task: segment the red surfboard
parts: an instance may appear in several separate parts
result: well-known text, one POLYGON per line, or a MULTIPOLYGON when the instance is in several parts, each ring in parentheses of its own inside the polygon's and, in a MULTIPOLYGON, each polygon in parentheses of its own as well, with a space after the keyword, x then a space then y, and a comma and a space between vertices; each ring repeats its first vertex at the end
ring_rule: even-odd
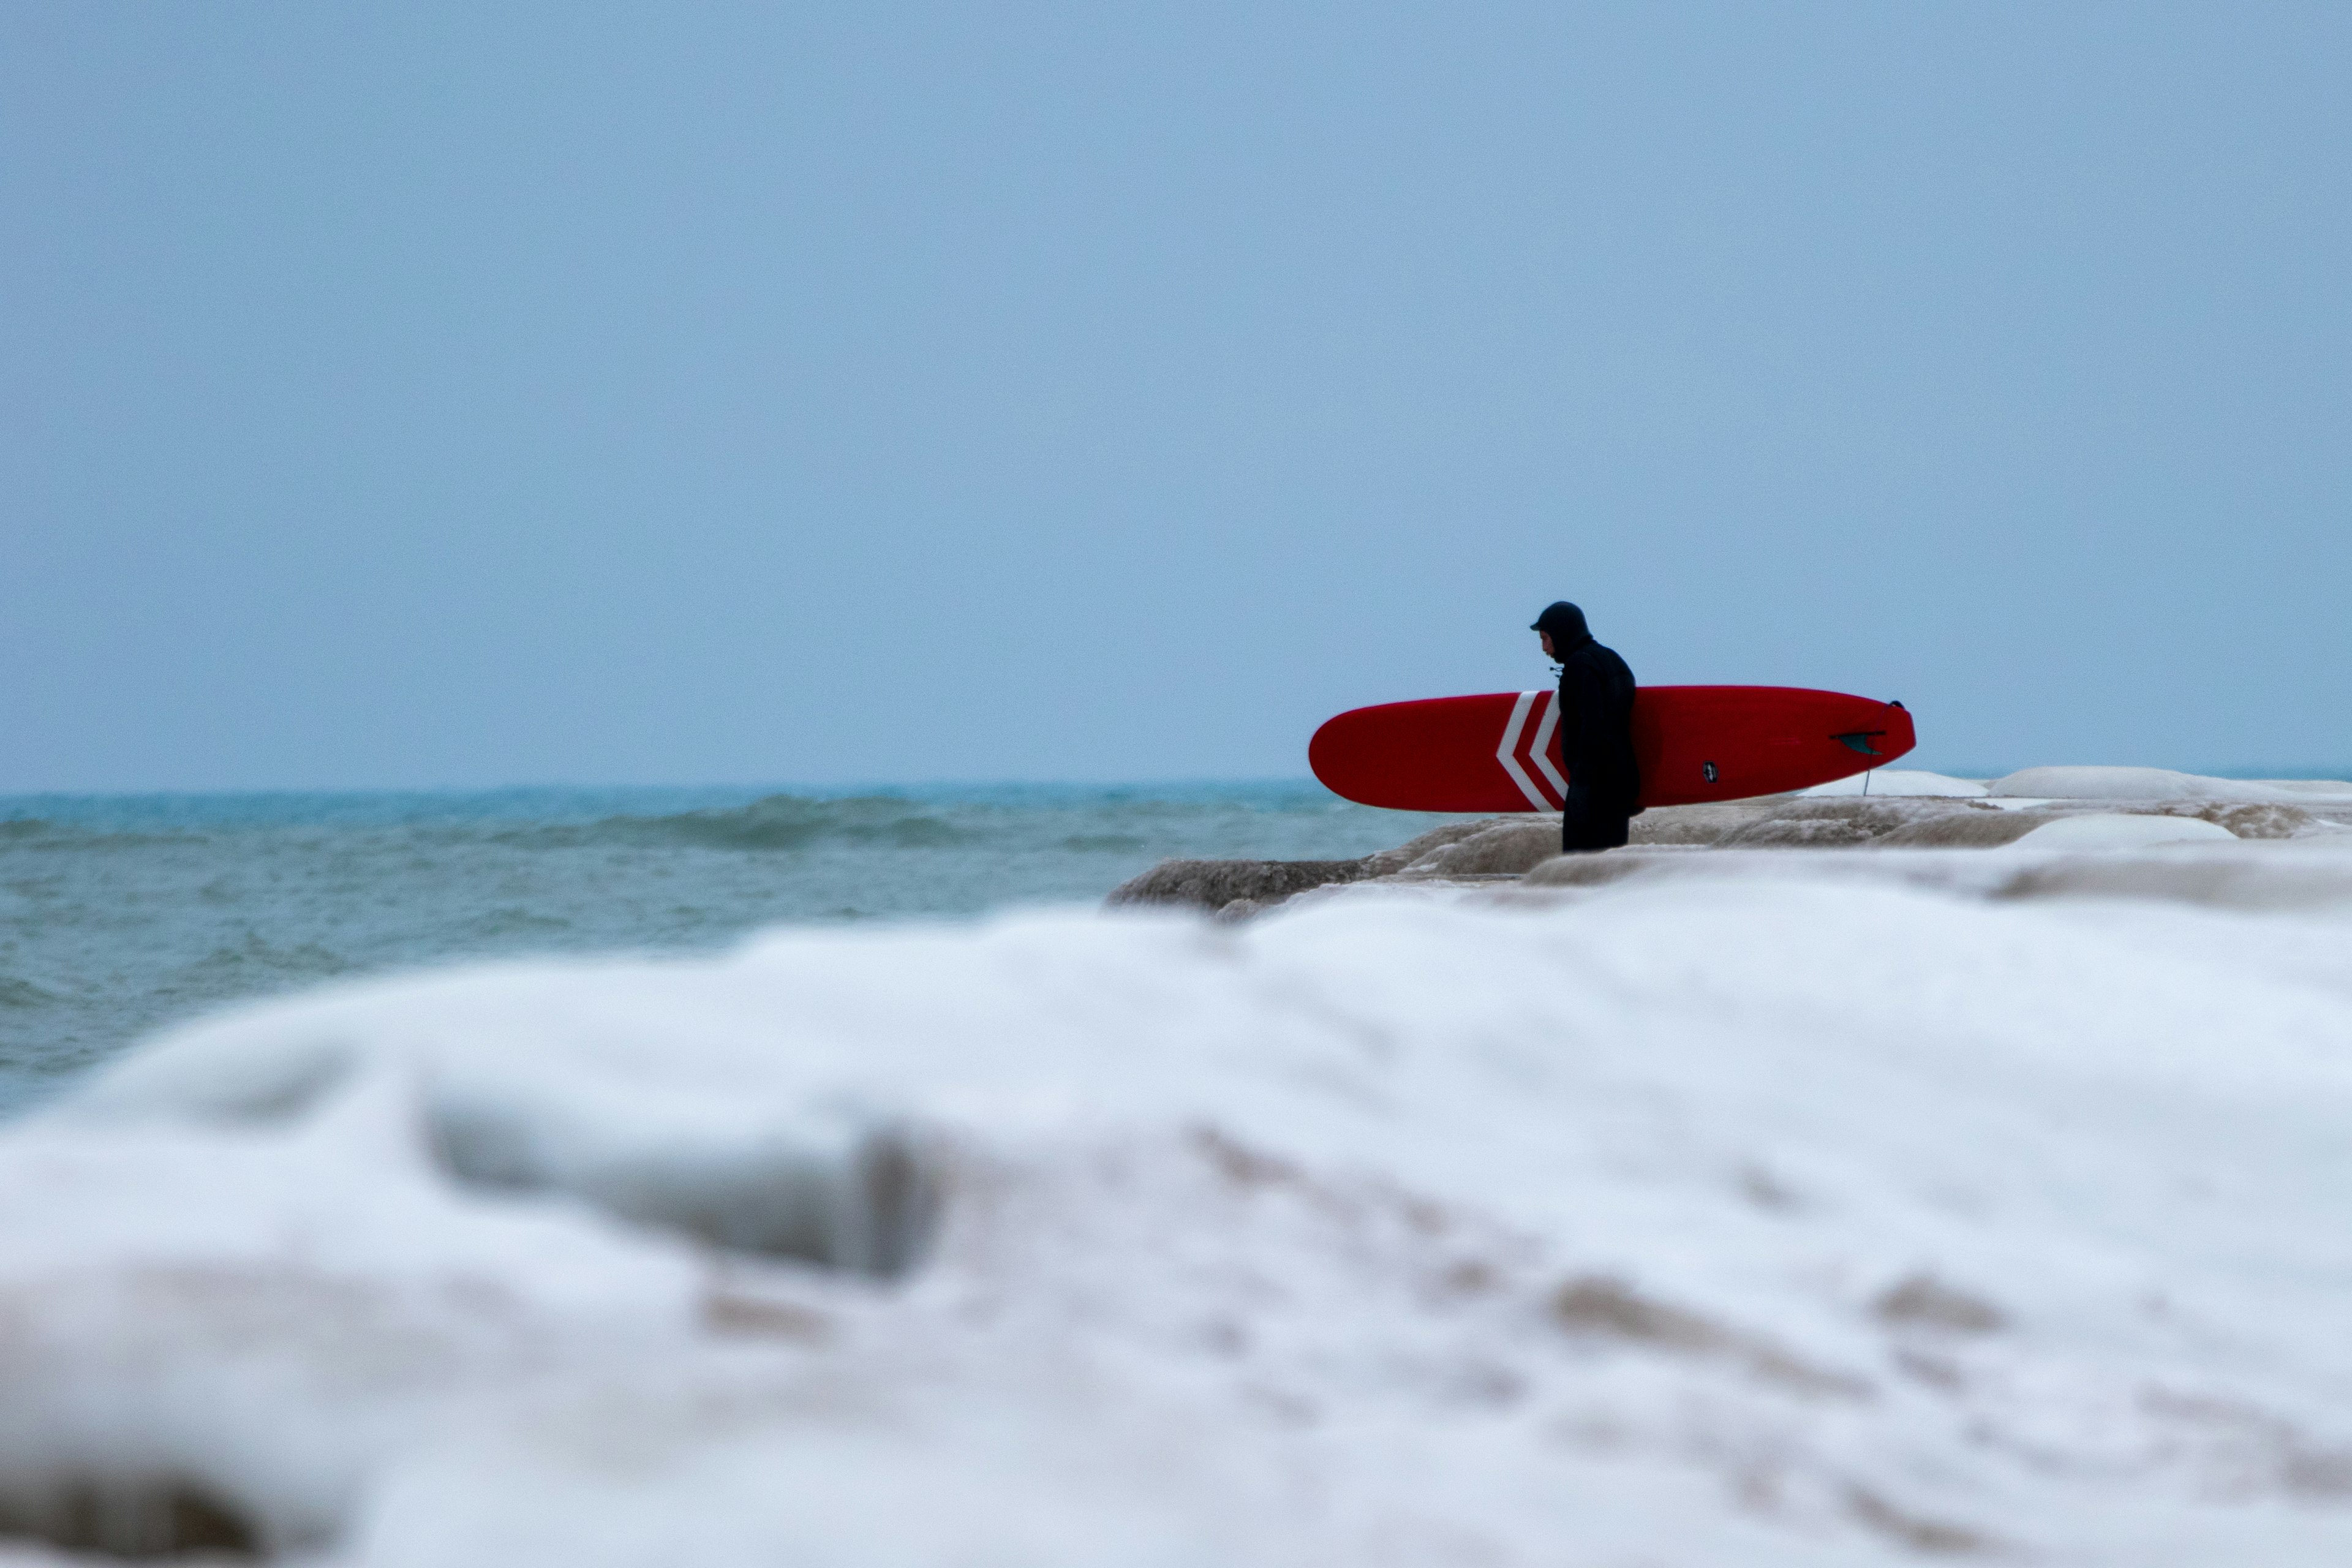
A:
MULTIPOLYGON (((1900 704, 1826 691, 1780 687, 1684 686, 1639 688, 1633 713, 1633 740, 1642 775, 1641 805, 1660 806, 1727 800, 1801 789, 1874 768, 1912 751, 1916 742, 1911 718, 1900 704)), ((1397 809, 1471 813, 1559 811, 1568 783, 1559 760, 1557 692, 1548 689, 1390 703, 1349 710, 1323 723, 1309 742, 1309 766, 1326 787, 1356 803, 1397 809)))

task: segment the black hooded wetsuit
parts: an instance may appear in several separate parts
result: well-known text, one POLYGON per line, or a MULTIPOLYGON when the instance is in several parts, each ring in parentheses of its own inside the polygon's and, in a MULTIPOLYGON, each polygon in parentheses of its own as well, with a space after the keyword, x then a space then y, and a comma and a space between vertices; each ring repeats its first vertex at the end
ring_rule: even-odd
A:
POLYGON ((1593 638, 1580 608, 1564 601, 1548 607, 1534 626, 1550 635, 1555 657, 1560 661, 1558 741, 1560 763, 1569 782, 1563 816, 1564 852, 1613 848, 1626 844, 1641 782, 1630 729, 1636 681, 1622 658, 1593 638))

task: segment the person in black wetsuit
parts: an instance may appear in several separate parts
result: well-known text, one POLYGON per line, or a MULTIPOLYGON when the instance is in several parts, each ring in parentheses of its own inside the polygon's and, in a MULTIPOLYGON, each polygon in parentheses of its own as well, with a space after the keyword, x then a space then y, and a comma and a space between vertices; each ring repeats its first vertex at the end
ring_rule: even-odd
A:
POLYGON ((1630 732, 1635 680, 1624 659, 1592 637, 1579 606, 1558 601, 1545 609, 1531 627, 1540 633, 1543 653, 1559 662, 1558 746, 1568 784, 1562 826, 1563 852, 1605 849, 1625 845, 1642 782, 1630 732))

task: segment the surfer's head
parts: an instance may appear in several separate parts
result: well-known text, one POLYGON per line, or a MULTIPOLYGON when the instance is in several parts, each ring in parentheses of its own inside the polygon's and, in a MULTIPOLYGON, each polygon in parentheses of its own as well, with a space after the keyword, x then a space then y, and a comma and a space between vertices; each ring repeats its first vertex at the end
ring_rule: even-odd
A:
POLYGON ((1591 637, 1583 612, 1574 604, 1559 600, 1544 609, 1531 627, 1543 635, 1546 652, 1555 657, 1564 655, 1591 637))

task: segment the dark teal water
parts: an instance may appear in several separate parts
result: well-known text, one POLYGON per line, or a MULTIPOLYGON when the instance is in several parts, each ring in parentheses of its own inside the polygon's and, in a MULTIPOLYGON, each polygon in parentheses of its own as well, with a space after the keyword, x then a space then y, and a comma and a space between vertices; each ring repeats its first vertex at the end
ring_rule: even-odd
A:
POLYGON ((0 796, 0 1110, 37 1098, 154 1027, 226 1004, 362 973, 460 959, 589 951, 714 949, 770 924, 966 916, 1016 906, 1097 900, 1118 883, 1168 856, 1336 858, 1391 847, 1444 819, 1354 807, 1308 782, 1117 787, 1015 785, 813 793, 737 788, 518 789, 488 792, 0 796))

